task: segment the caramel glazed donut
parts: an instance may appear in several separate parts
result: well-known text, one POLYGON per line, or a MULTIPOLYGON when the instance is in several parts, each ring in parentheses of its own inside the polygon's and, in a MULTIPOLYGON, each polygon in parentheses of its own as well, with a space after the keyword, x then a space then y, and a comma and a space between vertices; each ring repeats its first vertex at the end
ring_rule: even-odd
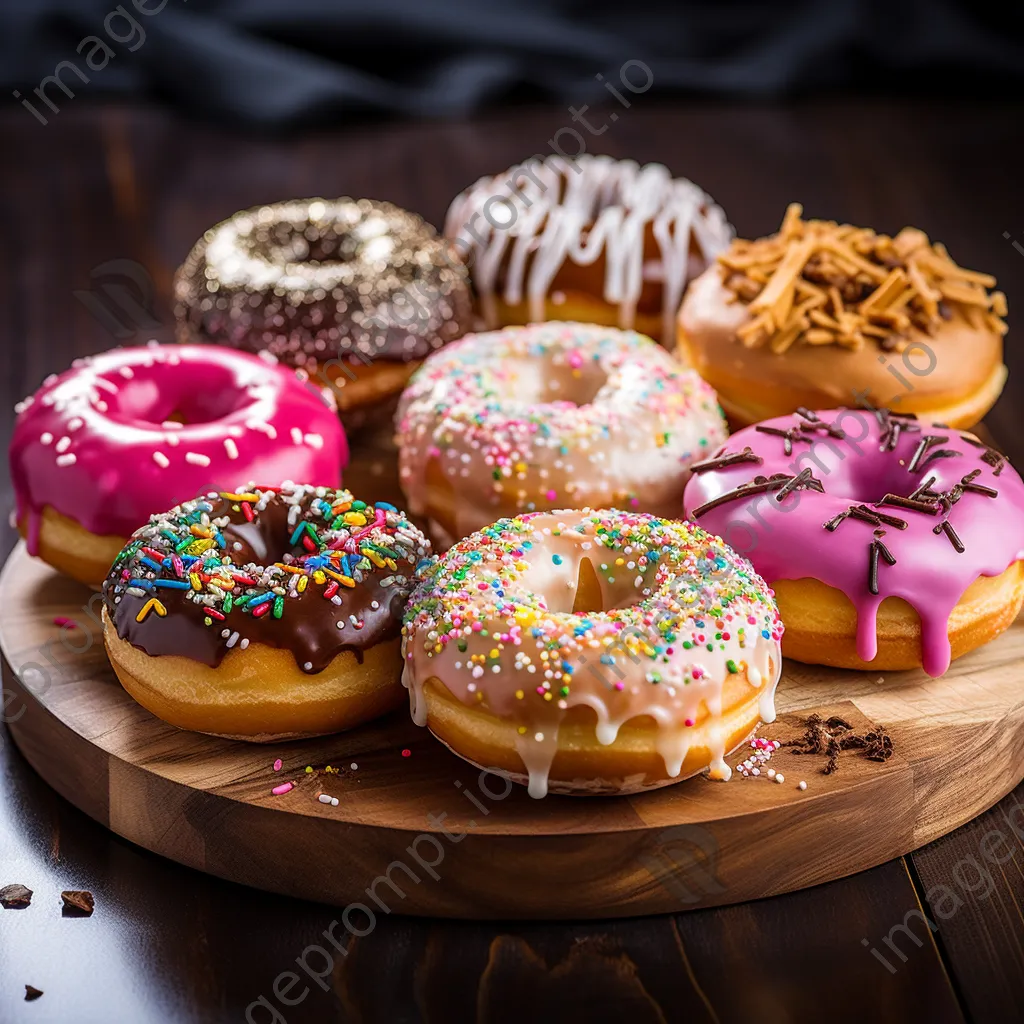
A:
POLYGON ((817 220, 802 221, 800 205, 791 204, 777 235, 755 241, 737 240, 688 290, 678 316, 678 355, 715 388, 731 424, 739 427, 792 412, 799 407, 819 409, 871 403, 964 429, 976 424, 998 399, 1007 375, 1003 360, 1006 301, 992 276, 961 268, 920 230, 906 227, 893 238, 867 229, 817 220))
POLYGON ((179 269, 174 284, 179 341, 200 340, 271 354, 333 386, 343 415, 398 395, 413 370, 428 353, 464 333, 472 323, 467 271, 452 248, 421 217, 388 203, 344 198, 298 200, 242 211, 203 234, 179 269))
POLYGON ((665 166, 587 155, 571 160, 552 155, 543 160, 534 158, 491 178, 485 177, 455 198, 446 217, 445 233, 466 255, 487 328, 553 319, 582 321, 635 329, 669 346, 673 342, 674 321, 687 281, 701 273, 728 244, 733 233, 721 208, 699 187, 686 179, 673 179, 665 166))
POLYGON ((442 547, 506 515, 567 506, 622 507, 671 517, 678 514, 690 463, 713 451, 726 437, 724 421, 713 391, 693 372, 681 368, 667 352, 640 334, 590 325, 552 322, 468 336, 429 358, 401 398, 397 423, 400 481, 411 512, 427 516, 442 547))
POLYGON ((297 486, 273 490, 249 485, 239 493, 213 493, 151 518, 119 555, 104 585, 104 638, 111 663, 124 688, 149 711, 178 728, 256 742, 329 734, 358 724, 394 708, 401 701, 399 637, 402 612, 417 565, 430 555, 429 543, 401 512, 385 502, 366 504, 346 491, 297 486))
POLYGON ((743 552, 774 589, 786 630, 782 653, 795 660, 844 668, 897 670, 921 667, 933 677, 944 673, 953 659, 994 638, 1014 621, 1024 597, 1024 483, 1005 458, 972 435, 889 411, 845 410, 836 412, 803 410, 739 432, 710 461, 696 465, 684 499, 689 515, 743 552))
POLYGON ((726 779, 732 774, 723 758, 751 735, 759 721, 774 721, 774 694, 781 668, 780 639, 784 630, 768 588, 744 559, 698 527, 641 514, 584 510, 530 514, 502 520, 459 543, 421 575, 403 625, 404 683, 409 689, 413 717, 460 756, 481 767, 499 767, 539 798, 549 791, 580 794, 629 793, 670 784, 709 768, 712 777, 726 779))

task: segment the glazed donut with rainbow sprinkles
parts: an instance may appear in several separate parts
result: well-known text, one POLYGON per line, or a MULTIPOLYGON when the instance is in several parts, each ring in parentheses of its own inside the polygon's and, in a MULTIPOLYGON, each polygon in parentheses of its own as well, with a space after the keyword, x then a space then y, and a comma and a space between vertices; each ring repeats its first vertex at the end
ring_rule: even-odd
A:
POLYGON ((713 778, 728 778, 731 772, 723 758, 751 735, 760 721, 774 721, 774 693, 780 674, 782 625, 770 590, 745 559, 696 525, 637 513, 586 509, 536 513, 501 520, 459 543, 425 571, 410 600, 403 629, 404 676, 414 718, 460 756, 481 767, 500 768, 541 798, 549 791, 574 794, 632 793, 676 782, 709 768, 713 778))
POLYGON ((622 508, 670 517, 679 516, 690 464, 707 456, 726 439, 725 422, 713 390, 696 373, 680 366, 665 350, 638 332, 578 323, 549 322, 467 336, 429 357, 401 398, 397 422, 400 480, 410 512, 428 517, 438 543, 444 546, 503 517, 560 507, 622 508))

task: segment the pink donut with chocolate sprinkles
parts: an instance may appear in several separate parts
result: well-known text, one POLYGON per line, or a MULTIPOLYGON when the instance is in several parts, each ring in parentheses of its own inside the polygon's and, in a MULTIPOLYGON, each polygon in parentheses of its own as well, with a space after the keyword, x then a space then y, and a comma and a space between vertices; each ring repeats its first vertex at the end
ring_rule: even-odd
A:
POLYGON ((305 376, 268 358, 211 346, 150 344, 78 359, 67 372, 47 378, 40 390, 20 403, 9 455, 17 505, 17 526, 30 552, 77 581, 98 587, 129 536, 152 515, 208 491, 233 487, 241 480, 256 479, 268 487, 296 479, 310 485, 337 486, 349 451, 330 391, 313 386, 305 376))
POLYGON ((786 628, 782 654, 802 662, 854 669, 895 670, 922 668, 931 676, 943 675, 952 660, 995 638, 1013 622, 1024 599, 1024 483, 1002 454, 971 433, 884 409, 801 410, 797 414, 775 418, 738 432, 708 460, 695 464, 683 498, 687 515, 745 555, 773 589, 786 628))

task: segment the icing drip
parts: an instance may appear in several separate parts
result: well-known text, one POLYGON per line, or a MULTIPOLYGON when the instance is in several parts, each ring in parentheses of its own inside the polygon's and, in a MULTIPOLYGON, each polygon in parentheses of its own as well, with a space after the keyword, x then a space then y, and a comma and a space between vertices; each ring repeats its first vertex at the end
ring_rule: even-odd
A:
POLYGON ((722 210, 699 187, 685 179, 674 179, 664 165, 617 161, 605 156, 583 155, 570 162, 553 155, 543 160, 534 159, 492 178, 482 178, 451 202, 444 232, 471 254, 473 278, 488 327, 499 326, 494 298, 504 273, 503 298, 511 306, 527 301, 531 321, 545 320, 545 299, 565 261, 584 267, 605 259, 604 301, 619 307, 619 327, 631 328, 645 281, 660 280, 662 295, 663 339, 672 339, 674 318, 687 282, 727 246, 733 234, 722 210), (646 245, 648 232, 652 233, 657 255, 646 245))
POLYGON ((669 777, 677 777, 693 744, 710 745, 712 776, 727 779, 725 717, 736 701, 734 685, 760 691, 759 706, 767 721, 774 718, 773 697, 781 669, 779 642, 783 630, 769 591, 744 560, 699 528, 646 515, 586 510, 531 514, 504 520, 459 543, 426 570, 410 601, 403 630, 404 676, 414 721, 426 725, 427 711, 423 688, 428 679, 438 679, 455 698, 516 726, 515 744, 527 772, 531 796, 544 796, 564 713, 582 704, 596 712, 596 739, 605 747, 615 743, 622 726, 635 719, 651 718, 655 726, 653 743, 669 777), (602 611, 571 610, 584 561, 594 569, 602 611))
POLYGON ((440 476, 459 500, 453 502, 451 527, 460 537, 489 524, 501 515, 561 506, 624 507, 670 516, 677 516, 690 465, 724 441, 727 431, 713 391, 694 372, 681 368, 664 350, 640 334, 590 325, 551 322, 465 337, 426 360, 403 395, 397 419, 400 450, 400 479, 412 513, 428 514, 432 479, 440 476))
POLYGON ((942 675, 950 666, 949 616, 967 589, 977 578, 998 576, 1020 559, 1024 540, 1024 482, 1005 460, 971 435, 888 412, 842 409, 780 417, 736 433, 715 457, 749 451, 759 460, 743 459, 694 475, 686 488, 685 507, 705 528, 718 534, 748 555, 759 573, 772 584, 779 580, 816 579, 847 594, 857 613, 856 645, 858 658, 868 663, 877 655, 877 613, 886 597, 901 598, 917 611, 921 621, 923 667, 930 676, 942 675), (810 468, 816 486, 781 492, 782 484, 810 468))

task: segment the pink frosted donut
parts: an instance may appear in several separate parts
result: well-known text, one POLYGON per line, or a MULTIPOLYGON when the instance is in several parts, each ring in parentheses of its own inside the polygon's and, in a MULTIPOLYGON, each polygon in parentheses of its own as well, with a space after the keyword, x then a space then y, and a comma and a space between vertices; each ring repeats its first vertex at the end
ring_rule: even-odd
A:
POLYGON ((1002 455, 969 433, 884 410, 803 410, 735 433, 713 458, 695 466, 683 500, 687 515, 747 556, 776 593, 780 613, 786 625, 783 654, 800 661, 848 668, 901 669, 921 667, 933 677, 945 673, 952 659, 994 638, 1015 619, 1024 595, 1024 483, 1002 455))
POLYGON ((301 376, 269 359, 208 345, 151 345, 117 350, 77 360, 69 371, 47 378, 41 389, 21 403, 8 457, 16 494, 18 527, 30 551, 72 578, 98 586, 126 539, 152 515, 211 490, 231 488, 241 480, 254 479, 269 487, 290 479, 312 485, 337 486, 349 451, 329 393, 321 392, 301 376))

